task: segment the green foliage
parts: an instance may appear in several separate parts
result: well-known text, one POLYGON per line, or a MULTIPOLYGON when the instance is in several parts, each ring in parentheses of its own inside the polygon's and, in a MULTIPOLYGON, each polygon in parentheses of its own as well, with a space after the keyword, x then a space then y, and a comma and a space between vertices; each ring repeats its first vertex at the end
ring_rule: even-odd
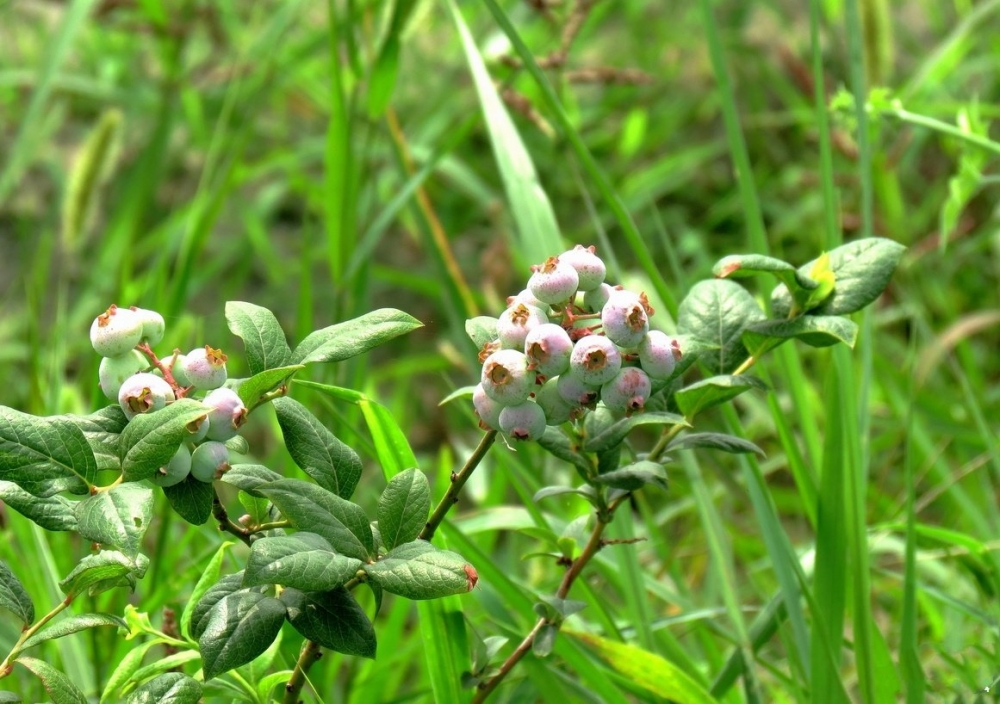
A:
POLYGON ((197 704, 201 699, 203 688, 201 683, 189 676, 182 673, 173 672, 161 675, 145 683, 128 697, 125 704, 197 704))
POLYGON ((0 562, 0 606, 13 614, 25 625, 31 624, 34 620, 34 606, 22 583, 13 573, 5 563, 0 562))
POLYGON ((216 603, 207 615, 207 622, 201 632, 198 643, 202 661, 202 667, 206 681, 251 661, 264 652, 276 637, 286 616, 285 604, 273 597, 250 591, 238 591, 226 595, 216 603))

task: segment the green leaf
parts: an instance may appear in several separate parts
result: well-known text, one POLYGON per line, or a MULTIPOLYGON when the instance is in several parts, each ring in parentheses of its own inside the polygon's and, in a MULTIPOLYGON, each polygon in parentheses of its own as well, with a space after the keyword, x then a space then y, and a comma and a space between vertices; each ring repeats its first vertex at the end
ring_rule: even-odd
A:
POLYGON ((592 503, 596 500, 596 495, 593 488, 588 485, 577 488, 559 485, 561 486, 548 486, 538 490, 533 496, 532 501, 536 503, 546 498, 571 494, 579 495, 592 503))
POLYGON ((745 347, 755 358, 760 358, 763 354, 780 345, 789 339, 796 338, 811 346, 822 347, 843 343, 853 348, 857 335, 857 325, 847 318, 836 316, 821 316, 803 315, 793 319, 768 320, 753 324, 743 331, 742 339, 745 347))
POLYGON ((432 599, 469 592, 475 586, 476 572, 462 556, 446 550, 440 550, 421 539, 397 546, 377 562, 363 566, 370 580, 380 585, 385 591, 415 600, 432 599))
POLYGON ((301 532, 291 536, 267 537, 256 540, 252 545, 243 581, 244 587, 277 584, 306 591, 328 591, 340 586, 356 575, 362 564, 361 560, 335 553, 325 539, 316 534, 301 532))
POLYGON ((365 561, 375 554, 374 539, 367 515, 361 507, 315 485, 301 480, 284 479, 258 487, 258 491, 272 501, 294 528, 315 533, 326 539, 337 552, 365 561))
POLYGON ((139 669, 146 654, 151 648, 161 645, 162 641, 157 639, 144 642, 134 646, 126 654, 112 672, 108 679, 101 696, 100 703, 119 700, 116 694, 133 676, 139 669))
POLYGON ((285 603, 277 599, 257 592, 231 593, 219 601, 208 614, 207 623, 198 640, 202 659, 204 677, 206 681, 251 661, 266 650, 276 637, 286 617, 285 603))
POLYGON ((124 483, 109 490, 89 497, 77 503, 75 509, 80 535, 88 540, 121 550, 124 554, 133 557, 139 552, 143 537, 151 521, 153 508, 153 493, 151 488, 133 483, 124 483))
POLYGON ((455 3, 448 4, 459 33, 482 109, 494 155, 504 186, 511 214, 517 225, 517 250, 531 263, 540 263, 563 250, 559 227, 551 204, 540 183, 529 153, 500 97, 472 36, 455 3))
POLYGON ((685 418, 677 414, 666 412, 647 412, 621 419, 599 434, 585 441, 583 449, 589 452, 605 451, 623 442, 629 433, 637 427, 652 425, 687 425, 685 418))
POLYGON ((236 487, 254 496, 261 496, 256 491, 258 486, 283 479, 283 475, 273 471, 262 465, 254 464, 237 464, 231 466, 229 470, 222 475, 220 481, 236 487))
POLYGON ((765 453, 753 443, 740 437, 726 434, 706 432, 707 433, 690 433, 674 439, 667 447, 667 451, 683 449, 704 448, 713 449, 735 454, 756 454, 765 457, 765 453))
POLYGON ((762 273, 768 273, 773 275, 781 282, 794 289, 813 290, 819 284, 794 268, 791 264, 772 257, 757 254, 727 255, 715 265, 712 270, 713 275, 719 278, 740 278, 752 276, 762 273))
POLYGON ((30 597, 20 581, 9 568, 5 562, 0 561, 0 608, 4 608, 19 618, 25 626, 32 624, 34 620, 34 607, 30 597))
POLYGON ((207 522, 212 513, 215 494, 213 484, 200 481, 190 474, 186 479, 178 484, 163 488, 164 494, 171 506, 184 520, 193 525, 201 525, 207 522))
POLYGON ((280 597, 287 609, 288 620, 301 635, 325 648, 341 653, 374 659, 376 652, 376 636, 371 621, 349 591, 342 587, 328 592, 304 592, 291 588, 283 590, 280 597))
POLYGON ((398 545, 411 542, 417 538, 427 520, 431 502, 429 485, 425 475, 417 469, 408 469, 394 476, 380 497, 377 511, 379 530, 386 549, 391 550, 398 545))
POLYGON ((294 364, 306 364, 320 362, 337 362, 363 353, 392 339, 423 326, 420 322, 405 312, 389 308, 377 310, 348 321, 336 324, 311 333, 295 348, 290 361, 294 364))
POLYGON ((390 34, 386 39, 372 68, 368 89, 368 99, 367 104, 369 117, 373 119, 379 118, 385 111, 390 101, 396 81, 399 64, 400 42, 397 34, 390 34))
POLYGON ((346 499, 352 495, 361 476, 362 466, 360 459, 353 450, 337 438, 302 404, 286 397, 277 399, 273 403, 287 448, 296 464, 314 478, 320 486, 346 499))
POLYGON ((134 589, 135 581, 143 577, 149 564, 149 559, 140 553, 132 558, 120 552, 111 550, 103 550, 99 553, 84 557, 59 584, 64 593, 75 596, 82 594, 86 589, 92 595, 120 586, 128 586, 134 589))
POLYGON ((565 634, 586 644, 607 664, 629 682, 649 692, 657 698, 669 700, 678 704, 718 704, 716 700, 693 679, 677 666, 656 654, 635 646, 610 640, 593 634, 564 630, 565 634))
POLYGON ((0 501, 48 531, 74 531, 77 527, 77 521, 74 512, 75 503, 59 495, 42 498, 37 497, 24 490, 14 483, 7 481, 0 481, 0 501))
POLYGON ((757 378, 745 375, 719 375, 702 380, 688 386, 676 392, 675 397, 678 406, 687 418, 692 418, 701 411, 732 399, 750 389, 757 389, 766 390, 766 385, 757 378))
POLYGON ((544 658, 549 656, 554 648, 559 629, 555 624, 544 624, 532 643, 532 653, 537 657, 544 658))
MULTIPOLYGON (((679 334, 675 338, 681 351, 681 358, 677 361, 670 377, 662 383, 663 387, 680 377, 700 359, 704 356, 720 350, 719 346, 690 335, 679 334)), ((658 384, 654 382, 654 388, 658 388, 658 384)))
POLYGON ((120 460, 118 451, 120 435, 128 421, 119 405, 115 403, 86 416, 67 414, 53 417, 70 422, 82 430, 94 454, 99 469, 120 470, 120 460))
POLYGON ((200 422, 207 417, 208 409, 197 400, 183 398, 154 413, 141 414, 132 419, 121 435, 120 449, 124 482, 132 482, 151 478, 156 470, 168 463, 182 442, 191 438, 198 429, 200 422))
POLYGON ((64 418, 39 418, 0 405, 0 480, 13 482, 29 493, 44 498, 63 491, 69 491, 76 494, 86 494, 95 483, 98 467, 93 451, 79 427, 64 418))
POLYGON ((12 704, 17 704, 23 701, 16 693, 10 692, 0 692, 0 703, 5 704, 11 703, 12 704))
POLYGON ((599 483, 627 491, 635 491, 647 485, 654 485, 666 491, 668 487, 668 481, 665 468, 659 463, 646 460, 642 460, 592 478, 595 483, 599 483))
POLYGON ((482 349, 485 345, 497 339, 497 327, 498 319, 493 317, 485 316, 479 316, 466 320, 465 325, 465 330, 467 334, 478 349, 482 349))
POLYGON ((595 469, 585 456, 581 454, 581 448, 573 445, 565 433, 555 426, 548 426, 542 436, 538 441, 541 447, 556 457, 572 464, 577 468, 582 477, 587 477, 595 469))
POLYGON ((113 626, 128 629, 125 620, 115 615, 100 613, 91 613, 71 616, 43 630, 36 633, 22 643, 21 649, 26 650, 41 643, 83 631, 87 629, 104 626, 113 626))
POLYGON ((262 397, 276 388, 285 384, 292 378, 297 371, 304 369, 305 365, 293 365, 269 369, 258 373, 250 378, 243 381, 236 389, 237 393, 248 410, 252 410, 262 403, 262 397))
MULTIPOLYGON (((190 636, 193 616, 197 605, 212 586, 218 582, 221 571, 221 564, 226 552, 234 543, 226 540, 216 551, 205 568, 204 568, 189 597, 180 618, 180 631, 185 636, 190 636)), ((210 606, 202 613, 207 613, 210 606)))
POLYGON ((203 689, 202 684, 188 675, 178 672, 170 672, 161 675, 145 683, 128 697, 125 704, 198 704, 201 698, 203 689))
MULTIPOLYGON (((242 587, 244 571, 242 570, 234 574, 223 577, 209 587, 200 597, 191 612, 190 623, 190 636, 196 639, 200 638, 208 623, 208 617, 213 607, 225 597, 239 591, 252 591, 242 587)), ((194 601, 194 594, 191 599, 194 601)))
POLYGON ((28 657, 20 657, 14 662, 24 667, 38 677, 47 693, 55 704, 88 704, 87 698, 66 675, 51 665, 44 661, 28 657))
POLYGON ((225 305, 225 315, 230 331, 244 342, 247 361, 251 374, 256 375, 263 371, 285 366, 291 358, 291 352, 282 329, 274 314, 268 309, 249 303, 237 301, 228 301, 225 305))
POLYGON ((737 283, 728 280, 712 279, 695 284, 679 306, 677 321, 678 332, 689 335, 717 347, 715 352, 701 354, 700 359, 713 373, 723 373, 731 371, 740 365, 748 355, 741 339, 742 332, 748 325, 764 319, 765 315, 749 292, 737 283))
POLYGON ((201 656, 199 652, 195 650, 179 650, 181 651, 167 655, 148 664, 140 668, 134 673, 133 678, 135 681, 140 682, 156 677, 164 673, 181 668, 188 663, 199 660, 201 656))
MULTIPOLYGON (((885 238, 865 238, 848 243, 829 251, 829 266, 835 278, 834 292, 809 312, 819 315, 845 315, 862 309, 874 301, 886 287, 905 249, 903 245, 885 238)), ((793 305, 792 297, 784 285, 779 285, 772 293, 772 308, 775 315, 782 317, 787 316, 793 305)), ((808 274, 816 260, 799 267, 799 272, 808 274)))

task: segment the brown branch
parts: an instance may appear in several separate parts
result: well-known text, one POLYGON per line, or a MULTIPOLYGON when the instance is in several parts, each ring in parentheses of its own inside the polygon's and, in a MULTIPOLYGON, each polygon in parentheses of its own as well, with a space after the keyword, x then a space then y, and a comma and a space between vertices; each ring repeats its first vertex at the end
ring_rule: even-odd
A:
POLYGON ((432 513, 430 518, 425 525, 418 538, 427 541, 431 541, 438 527, 454 504, 458 501, 458 495, 465 483, 472 474, 496 439, 497 431, 491 430, 484 435, 476 449, 459 472, 453 475, 451 483, 447 491, 432 513))
POLYGON ((314 663, 322 657, 321 647, 313 641, 307 639, 304 643, 292 675, 285 686, 285 693, 282 700, 282 704, 297 704, 299 695, 305 683, 308 671, 314 663))
POLYGON ((523 116, 533 124, 544 134, 551 139, 555 137, 555 131, 551 126, 537 110, 527 97, 510 87, 501 88, 500 95, 504 102, 513 110, 523 116))
POLYGON ((590 83, 630 85, 641 84, 649 84, 653 82, 652 76, 638 69, 622 69, 611 67, 590 67, 586 68, 567 70, 564 75, 567 81, 571 83, 590 83))
POLYGON ((251 545, 251 533, 246 529, 230 520, 228 514, 217 493, 213 497, 213 508, 212 513, 218 522, 220 530, 230 533, 239 539, 247 545, 251 545))

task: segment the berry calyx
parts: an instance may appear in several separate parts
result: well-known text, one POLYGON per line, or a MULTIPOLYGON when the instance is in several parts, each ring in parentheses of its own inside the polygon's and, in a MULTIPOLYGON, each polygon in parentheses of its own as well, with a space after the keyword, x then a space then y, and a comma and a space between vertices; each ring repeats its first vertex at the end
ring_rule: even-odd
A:
POLYGON ((184 375, 191 384, 200 389, 209 390, 221 387, 228 379, 226 367, 227 357, 220 349, 214 349, 205 344, 204 348, 198 348, 188 353, 180 366, 184 375))
POLYGON ((225 441, 236 436, 240 428, 246 421, 248 412, 242 400, 235 391, 227 388, 219 388, 208 393, 202 402, 209 408, 208 417, 209 424, 206 436, 210 441, 225 441))
POLYGON ((175 400, 175 396, 173 390, 165 380, 151 373, 144 372, 135 374, 124 381, 119 391, 118 398, 119 404, 129 421, 137 415, 153 412, 164 408, 166 404, 175 400))
POLYGON ((481 383, 486 394, 495 401, 503 405, 515 405, 527 400, 534 384, 534 375, 529 373, 527 356, 517 350, 505 349, 493 353, 485 360, 482 371, 481 383))
POLYGON ((533 268, 533 273, 528 282, 528 289, 538 300, 551 305, 562 304, 568 301, 576 294, 579 283, 579 276, 574 268, 569 264, 561 261, 556 257, 551 257, 541 265, 533 268))

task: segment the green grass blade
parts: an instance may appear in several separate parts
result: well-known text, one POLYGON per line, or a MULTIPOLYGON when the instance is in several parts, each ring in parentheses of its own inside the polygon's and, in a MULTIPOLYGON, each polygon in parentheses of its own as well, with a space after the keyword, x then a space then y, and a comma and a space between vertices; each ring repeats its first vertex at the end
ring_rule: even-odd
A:
POLYGON ((563 247, 558 225, 550 202, 539 182, 535 168, 511 118, 497 92, 480 53, 456 4, 451 0, 448 5, 458 30, 484 115, 495 157, 507 195, 512 215, 517 225, 517 257, 524 263, 538 264, 562 251, 563 247))

